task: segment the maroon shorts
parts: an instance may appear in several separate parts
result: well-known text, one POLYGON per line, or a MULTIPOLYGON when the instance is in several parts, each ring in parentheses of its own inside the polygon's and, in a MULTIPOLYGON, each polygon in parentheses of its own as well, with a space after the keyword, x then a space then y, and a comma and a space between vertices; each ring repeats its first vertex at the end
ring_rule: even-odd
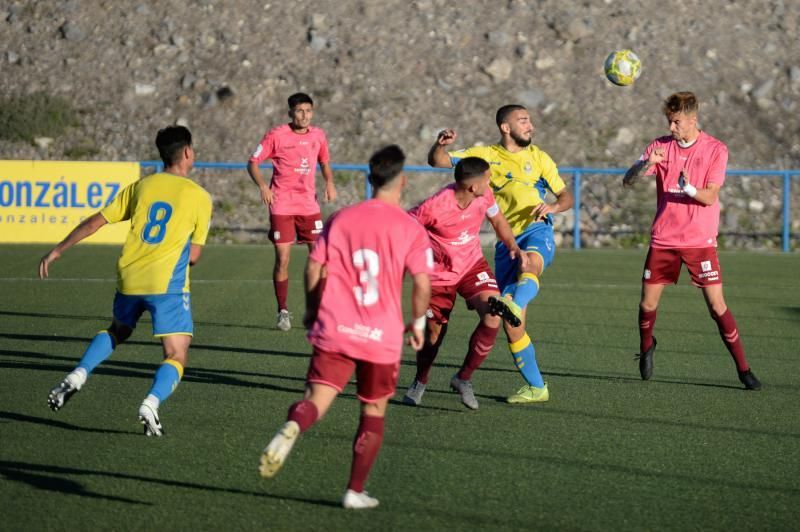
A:
POLYGON ((269 237, 272 242, 276 244, 293 244, 295 240, 299 243, 312 243, 322 231, 323 225, 320 213, 309 215, 286 215, 270 214, 270 226, 269 237))
POLYGON ((356 376, 357 396, 361 402, 372 403, 394 396, 397 383, 400 361, 394 364, 378 364, 350 357, 346 354, 327 351, 314 347, 306 379, 308 383, 324 384, 332 387, 341 392, 347 384, 355 370, 356 376))
POLYGON ((686 264, 688 270, 691 276, 692 283, 696 286, 703 287, 722 283, 721 273, 716 247, 698 248, 672 248, 666 249, 650 247, 645 264, 643 278, 643 284, 676 284, 679 278, 682 264, 686 264))
POLYGON ((497 282, 486 259, 481 259, 454 284, 446 285, 433 285, 427 317, 442 324, 447 323, 454 307, 457 294, 462 296, 467 301, 481 292, 499 293, 497 282))

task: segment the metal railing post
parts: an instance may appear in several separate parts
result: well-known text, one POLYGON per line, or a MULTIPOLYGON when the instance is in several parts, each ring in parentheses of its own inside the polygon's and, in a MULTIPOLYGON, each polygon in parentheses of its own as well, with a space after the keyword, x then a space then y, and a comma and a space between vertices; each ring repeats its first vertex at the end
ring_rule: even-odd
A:
POLYGON ((574 205, 573 209, 574 213, 573 244, 574 249, 578 250, 581 249, 581 170, 576 170, 573 174, 573 187, 574 205))
POLYGON ((790 252, 791 248, 791 218, 790 214, 791 194, 791 175, 788 170, 783 172, 783 227, 782 236, 783 252, 786 253, 790 252))
POLYGON ((369 171, 363 171, 365 186, 365 199, 369 200, 372 196, 372 187, 370 181, 369 183, 368 175, 369 171))

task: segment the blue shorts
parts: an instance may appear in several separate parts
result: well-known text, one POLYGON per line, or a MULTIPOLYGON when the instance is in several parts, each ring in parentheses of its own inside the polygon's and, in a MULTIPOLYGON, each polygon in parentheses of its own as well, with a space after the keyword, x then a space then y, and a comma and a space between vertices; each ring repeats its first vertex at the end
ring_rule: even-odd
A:
POLYGON ((153 336, 164 336, 178 334, 193 335, 193 324, 191 308, 190 293, 176 294, 146 295, 127 295, 117 292, 114 299, 113 314, 115 320, 133 329, 146 309, 151 315, 153 336))
MULTIPOLYGON (((553 260, 555 252, 554 234, 552 225, 542 222, 531 225, 520 234, 515 237, 517 243, 523 252, 535 252, 542 257, 544 268, 548 267, 553 260)), ((510 258, 508 249, 503 243, 498 241, 495 247, 495 272, 498 285, 501 292, 508 286, 517 282, 519 274, 519 260, 510 258)))

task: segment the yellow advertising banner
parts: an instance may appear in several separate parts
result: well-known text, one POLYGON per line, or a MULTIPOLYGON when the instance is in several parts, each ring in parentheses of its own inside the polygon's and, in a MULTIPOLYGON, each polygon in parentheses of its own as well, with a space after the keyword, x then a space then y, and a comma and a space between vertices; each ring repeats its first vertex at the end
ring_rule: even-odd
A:
MULTIPOLYGON (((140 167, 139 162, 18 161, 0 161, 0 243, 56 243, 63 239, 76 225, 111 202, 119 191, 140 178, 140 167)), ((105 226, 84 242, 93 243, 123 243, 129 228, 129 221, 105 226)))

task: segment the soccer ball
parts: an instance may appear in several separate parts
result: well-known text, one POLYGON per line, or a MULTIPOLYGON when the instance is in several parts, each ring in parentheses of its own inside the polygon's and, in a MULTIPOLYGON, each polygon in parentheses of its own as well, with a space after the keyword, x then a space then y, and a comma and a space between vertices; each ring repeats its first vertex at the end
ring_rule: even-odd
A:
POLYGON ((621 86, 627 86, 632 84, 641 75, 641 62, 638 56, 630 50, 625 49, 613 52, 606 57, 604 68, 607 79, 616 85, 621 86))

